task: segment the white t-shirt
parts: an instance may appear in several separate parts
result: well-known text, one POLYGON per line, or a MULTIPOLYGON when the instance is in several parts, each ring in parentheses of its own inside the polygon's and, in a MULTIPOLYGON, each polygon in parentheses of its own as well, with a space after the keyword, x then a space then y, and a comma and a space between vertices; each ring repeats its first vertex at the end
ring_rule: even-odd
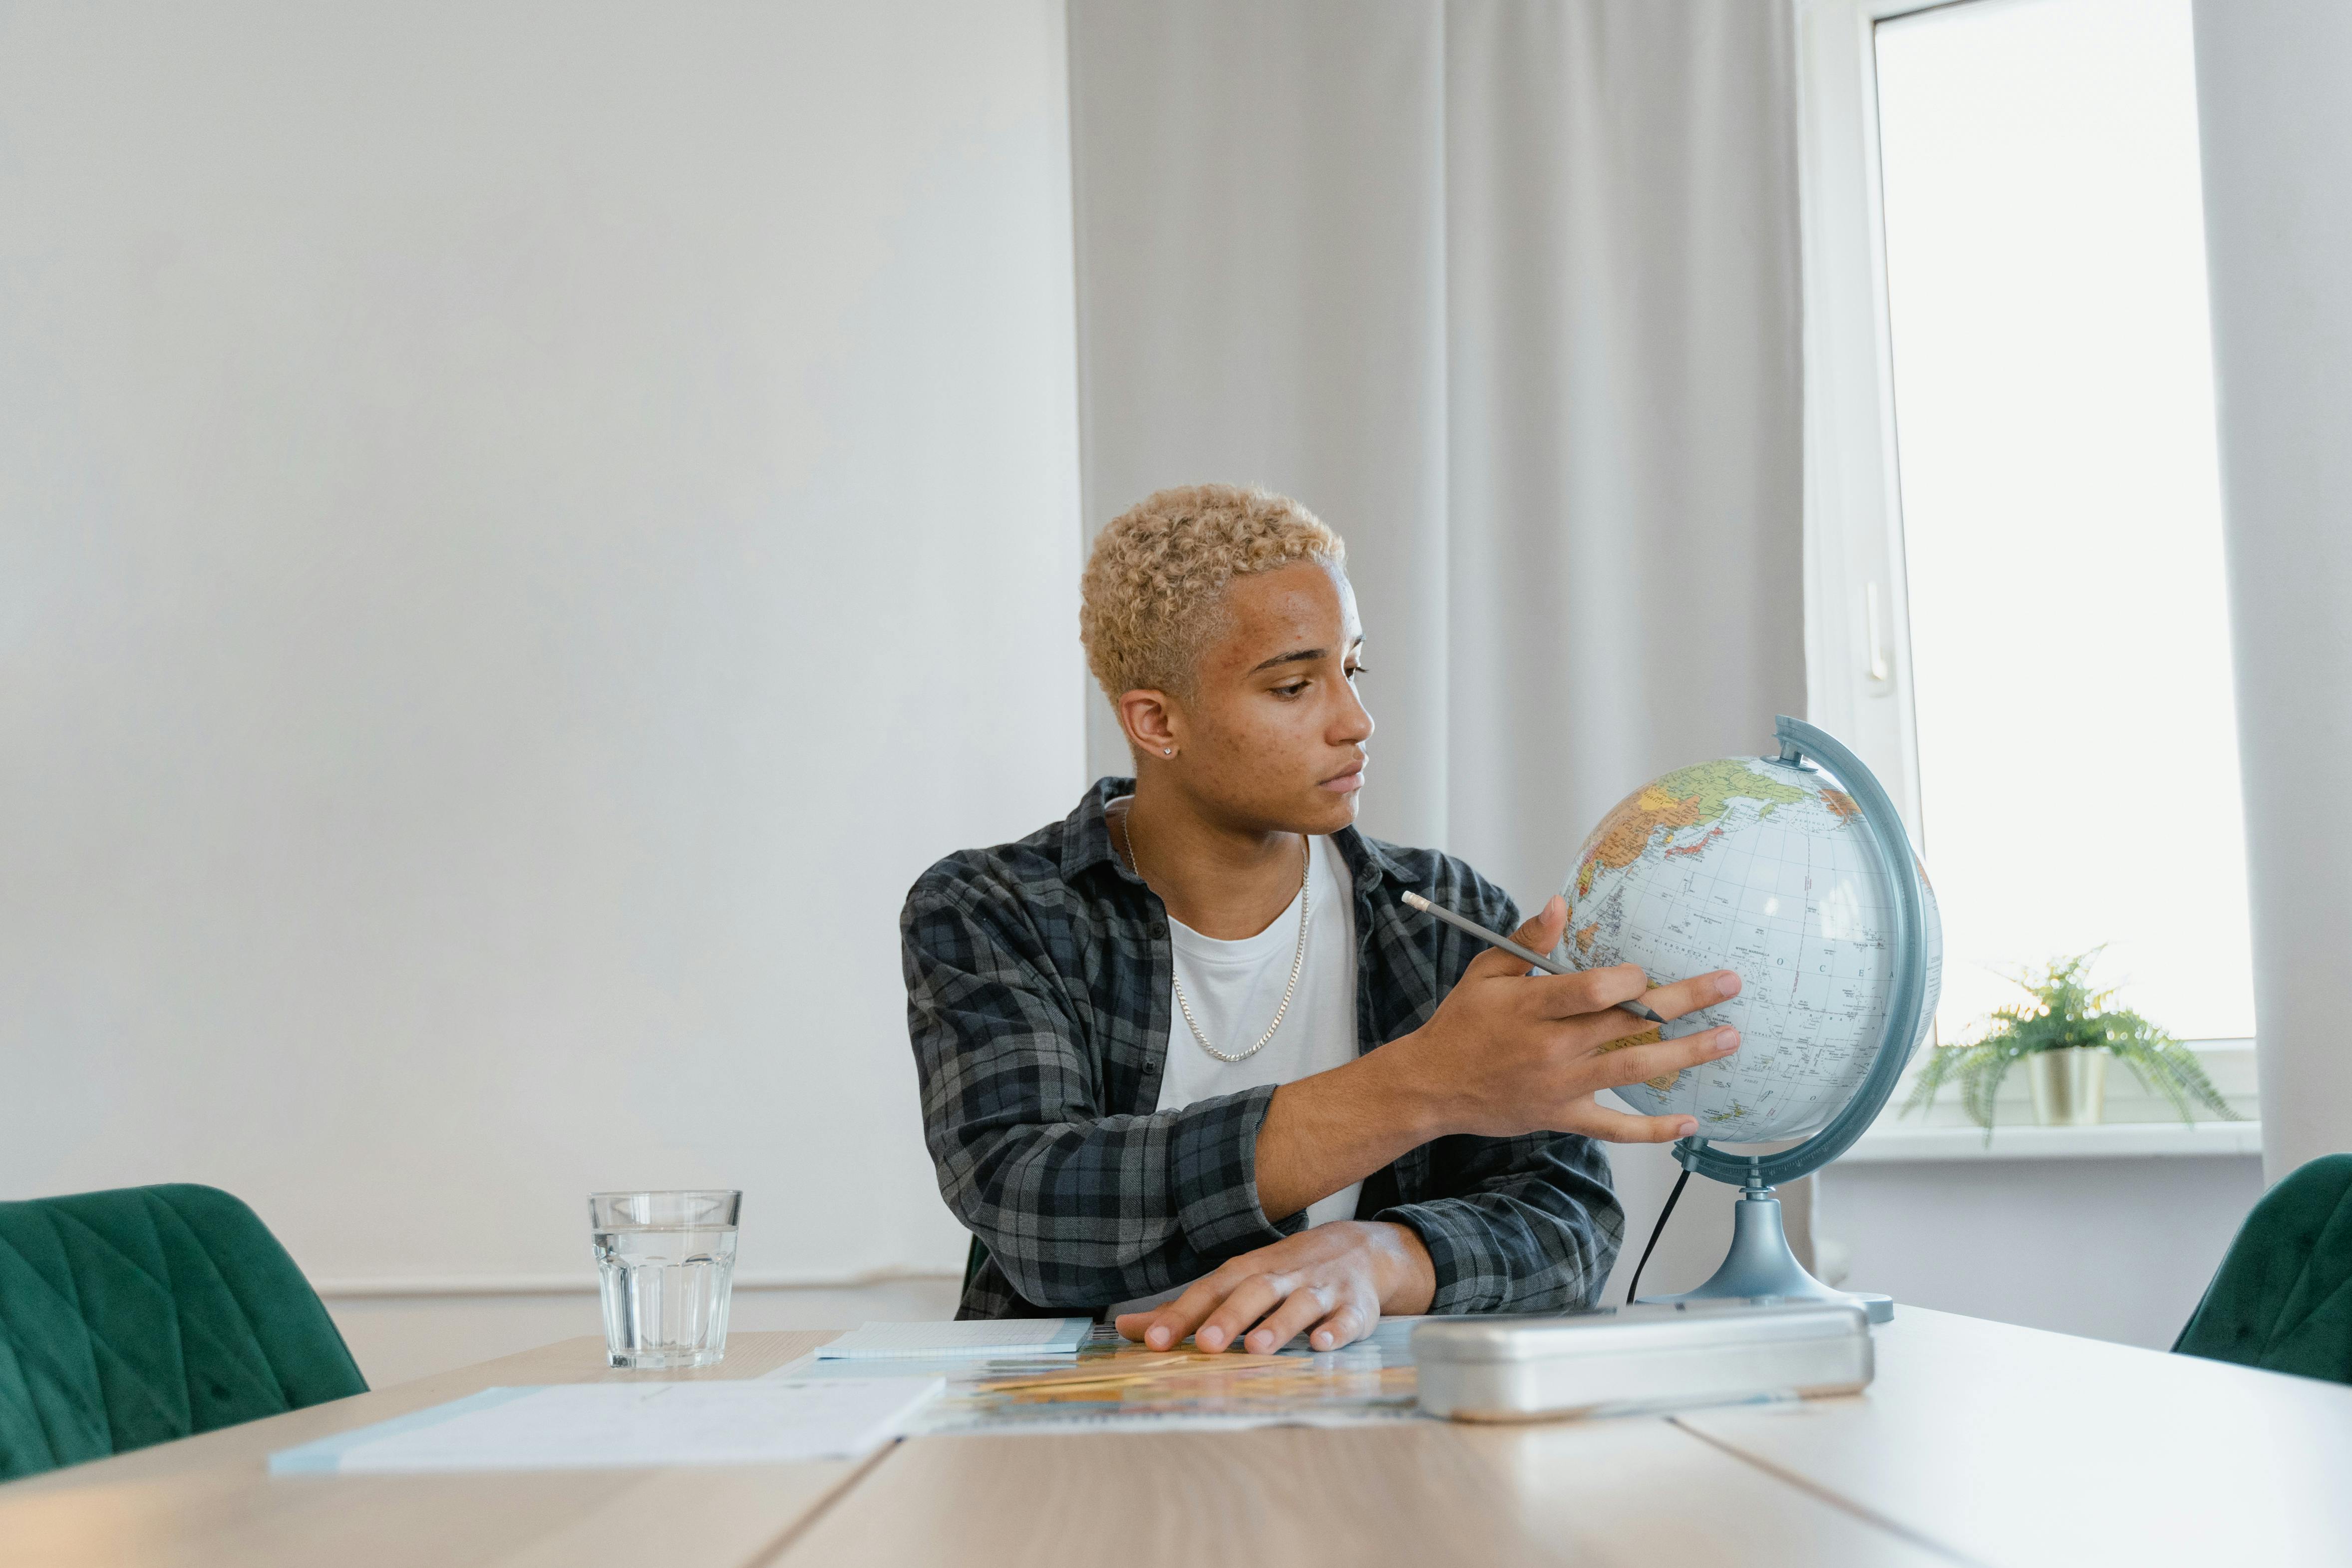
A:
MULTIPOLYGON (((1168 1057, 1155 1110, 1165 1111, 1266 1084, 1284 1084, 1346 1064, 1357 1058, 1356 981, 1357 946, 1353 922, 1352 881, 1343 858, 1328 837, 1311 837, 1308 872, 1309 928, 1297 983, 1279 1030, 1257 1053, 1240 1062, 1225 1063, 1202 1049, 1171 991, 1168 1057)), ((1235 941, 1215 940, 1170 918, 1174 977, 1209 1043, 1230 1055, 1245 1050, 1264 1034, 1281 1002, 1297 948, 1300 911, 1297 898, 1258 935, 1235 941)), ((1360 1181, 1307 1206, 1307 1227, 1354 1218, 1362 1185, 1360 1181)), ((1119 1304, 1114 1312, 1134 1312, 1178 1294, 1172 1291, 1162 1296, 1119 1304)))

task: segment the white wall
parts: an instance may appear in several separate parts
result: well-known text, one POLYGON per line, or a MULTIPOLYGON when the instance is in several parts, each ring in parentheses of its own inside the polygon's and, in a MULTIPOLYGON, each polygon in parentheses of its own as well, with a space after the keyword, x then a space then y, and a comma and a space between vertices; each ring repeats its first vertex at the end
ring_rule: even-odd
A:
POLYGON ((2263 1191, 2260 1159, 2249 1156, 1930 1161, 1913 1164, 1842 1164, 1816 1177, 1815 1237, 1825 1252, 1832 1239, 1850 1252, 1847 1288, 1885 1291, 1906 1303, 2158 1349, 2168 1349, 2192 1312, 2246 1214, 2263 1191))
POLYGON ((2335 0, 2198 0, 2195 10, 2206 226, 2249 869, 2266 1171, 2273 1181, 2318 1155, 2352 1149, 2352 1055, 2342 1047, 2342 977, 2352 948, 2352 822, 2325 802, 2352 764, 2352 9, 2335 0))
POLYGON ((150 1, 0 11, 0 1197, 192 1179, 245 1195, 327 1288, 574 1287, 589 1276, 583 1195, 593 1186, 726 1183, 748 1189, 742 1270, 755 1283, 958 1266, 962 1247, 921 1149, 894 925, 906 885, 936 855, 1059 817, 1083 781, 1072 287, 1062 7, 1057 0, 866 4, 180 5, 150 1))
MULTIPOLYGON (((1916 1059, 1879 1122, 1851 1155, 1817 1177, 1816 1245, 1824 1268, 1853 1289, 1884 1291, 1909 1303, 2158 1349, 2172 1344, 2263 1189, 2254 1051, 2210 1043, 2198 1051, 2200 1063, 2237 1119, 2227 1130, 2257 1134, 2250 1145, 2206 1134, 2188 1139, 2172 1106, 2121 1066, 2107 1073, 2105 1113, 2111 1129, 2093 1130, 2087 1148, 2071 1130, 2038 1128, 2026 1071, 2009 1072, 1997 1097, 1995 1131, 1989 1145, 1948 1089, 1927 1109, 1902 1115, 1920 1064, 1916 1059), (2098 1139, 2108 1130, 2172 1153, 2119 1157, 2098 1139), (1957 1136, 1959 1147, 1891 1149, 1912 1138, 1957 1136)), ((2221 1119, 2201 1111, 2194 1117, 2205 1134, 2223 1133, 2221 1119)))

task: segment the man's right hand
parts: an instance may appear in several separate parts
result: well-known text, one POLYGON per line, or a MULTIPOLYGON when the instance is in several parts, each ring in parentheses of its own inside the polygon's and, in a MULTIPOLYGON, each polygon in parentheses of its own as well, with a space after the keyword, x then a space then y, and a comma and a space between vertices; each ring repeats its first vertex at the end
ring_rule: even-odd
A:
MULTIPOLYGON (((1367 1059, 1404 1048, 1394 1065, 1406 1072, 1445 1133, 1511 1136, 1539 1131, 1574 1133, 1619 1143, 1662 1143, 1696 1134, 1696 1121, 1688 1115, 1639 1116, 1598 1105, 1595 1093, 1718 1060, 1738 1049, 1738 1030, 1719 1027, 1669 1040, 1616 1004, 1639 999, 1668 1021, 1731 998, 1741 988, 1738 974, 1724 969, 1651 990, 1640 967, 1626 964, 1562 976, 1529 975, 1525 961, 1491 949, 1474 959, 1426 1025, 1367 1059)), ((1549 952, 1560 942, 1568 916, 1564 901, 1557 896, 1514 934, 1515 941, 1538 952, 1549 952)))

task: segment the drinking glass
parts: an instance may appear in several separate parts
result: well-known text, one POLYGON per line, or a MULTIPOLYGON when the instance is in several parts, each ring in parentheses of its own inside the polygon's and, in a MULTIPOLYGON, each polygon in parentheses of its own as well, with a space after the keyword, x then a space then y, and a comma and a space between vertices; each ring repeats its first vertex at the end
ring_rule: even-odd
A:
POLYGON ((737 1189, 594 1193, 590 1196, 593 1249, 600 1268, 602 1300, 611 1366, 637 1368, 682 1368, 713 1364, 723 1358, 741 1195, 737 1189))

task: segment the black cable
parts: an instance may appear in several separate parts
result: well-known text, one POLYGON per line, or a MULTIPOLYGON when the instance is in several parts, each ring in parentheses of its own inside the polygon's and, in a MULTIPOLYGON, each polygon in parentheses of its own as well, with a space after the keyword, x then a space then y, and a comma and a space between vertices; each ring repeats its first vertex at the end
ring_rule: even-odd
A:
POLYGON ((1636 1267, 1625 1301, 1627 1305, 1633 1304, 1637 1299, 1639 1281, 1691 1173, 1686 1167, 1678 1177, 1659 1216, 1648 1242, 1636 1267))

